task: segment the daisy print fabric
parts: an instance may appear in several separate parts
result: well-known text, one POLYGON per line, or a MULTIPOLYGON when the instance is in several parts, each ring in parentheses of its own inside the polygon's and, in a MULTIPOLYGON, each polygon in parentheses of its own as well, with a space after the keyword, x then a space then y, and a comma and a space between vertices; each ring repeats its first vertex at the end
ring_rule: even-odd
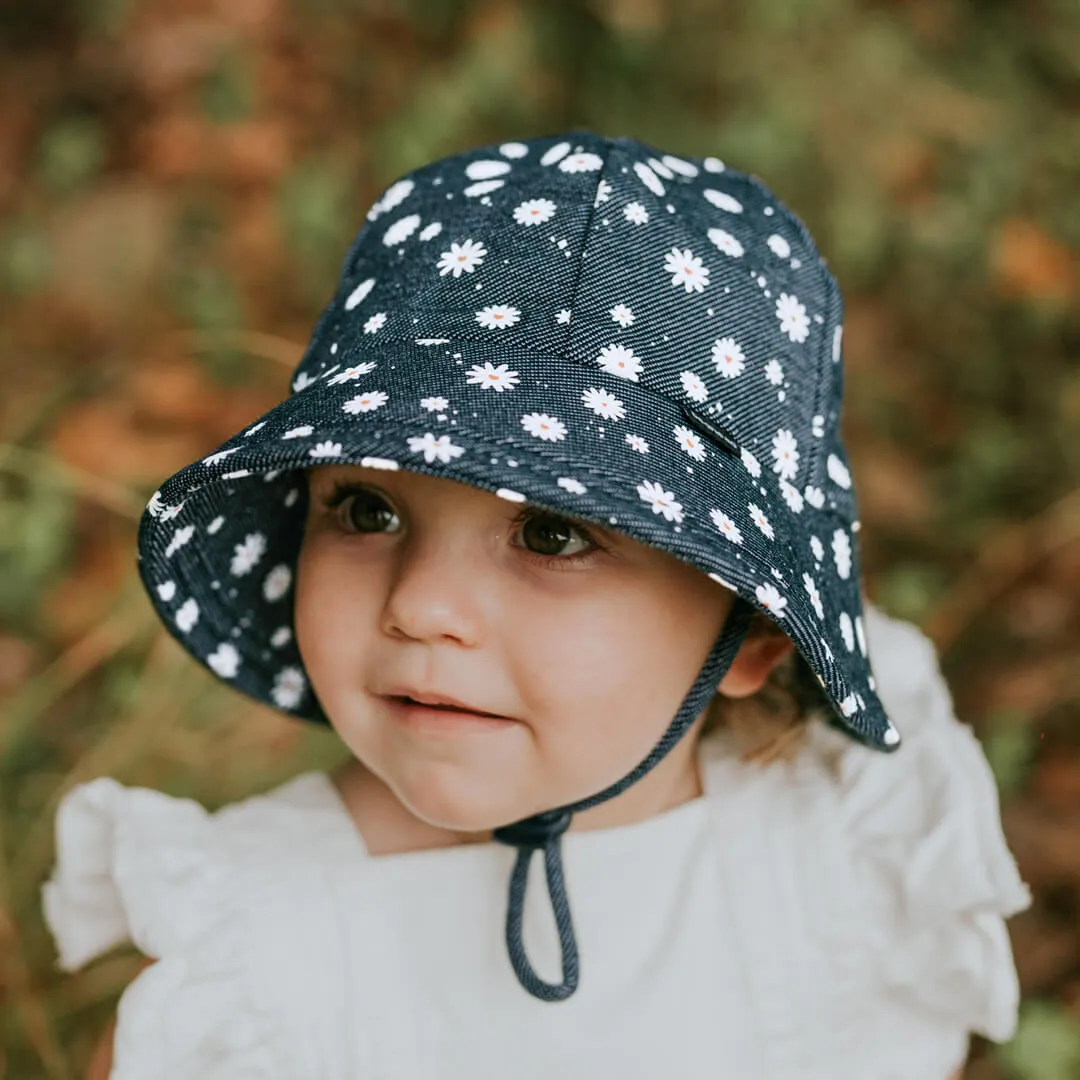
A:
POLYGON ((290 622, 293 574, 307 506, 301 468, 327 462, 416 471, 470 483, 499 496, 592 520, 667 551, 722 581, 784 629, 812 666, 835 709, 834 723, 854 738, 885 750, 900 743, 877 697, 862 635, 857 506, 851 470, 840 438, 842 310, 839 292, 802 223, 758 180, 709 157, 678 155, 632 140, 580 132, 479 148, 426 165, 394 182, 374 204, 343 261, 341 278, 292 377, 290 396, 218 448, 163 482, 140 523, 140 572, 156 610, 175 638, 215 675, 270 706, 314 722, 327 722, 309 688, 290 622))

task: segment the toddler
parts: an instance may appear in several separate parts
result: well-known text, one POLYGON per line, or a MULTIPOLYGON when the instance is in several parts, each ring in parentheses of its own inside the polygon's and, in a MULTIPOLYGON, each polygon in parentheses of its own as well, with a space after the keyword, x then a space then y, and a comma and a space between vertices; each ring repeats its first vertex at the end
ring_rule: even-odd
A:
POLYGON ((150 961, 124 993, 94 1069, 116 1080, 549 1080, 737 1077, 741 1080, 947 1080, 963 1067, 971 1031, 1002 1041, 1014 1033, 1019 989, 1004 920, 1030 903, 1002 834, 994 781, 974 735, 956 720, 932 644, 912 625, 882 615, 861 596, 857 504, 841 432, 842 298, 803 224, 758 180, 711 158, 676 156, 634 140, 578 132, 472 150, 422 167, 391 185, 369 211, 283 402, 156 491, 139 524, 139 575, 169 632, 221 681, 301 721, 331 725, 352 755, 333 775, 316 770, 212 814, 195 802, 101 778, 68 792, 57 816, 57 864, 42 899, 66 971, 129 939, 150 961))

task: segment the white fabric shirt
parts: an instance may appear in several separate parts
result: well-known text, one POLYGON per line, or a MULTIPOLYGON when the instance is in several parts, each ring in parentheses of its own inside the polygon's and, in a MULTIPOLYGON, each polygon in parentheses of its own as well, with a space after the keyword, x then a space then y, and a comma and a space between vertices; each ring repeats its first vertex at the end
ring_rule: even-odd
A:
MULTIPOLYGON (((581 965, 579 989, 563 1003, 540 1002, 518 985, 504 941, 508 884, 517 849, 494 843, 371 856, 326 773, 305 772, 277 789, 209 813, 196 802, 102 778, 76 788, 64 798, 57 819, 57 865, 43 892, 44 911, 67 971, 127 939, 158 962, 139 975, 120 998, 112 1080, 523 1080, 732 1078, 762 1080, 942 1080, 965 1060, 969 1031, 1003 1042, 1014 1032, 1018 1002, 1016 973, 1004 920, 1031 902, 1002 835, 996 789, 982 750, 969 728, 956 721, 931 642, 911 625, 869 608, 865 627, 880 694, 905 742, 892 756, 865 749, 816 720, 798 760, 764 767, 741 764, 726 732, 717 732, 698 743, 704 796, 637 824, 562 836, 562 856, 581 965)), ((560 952, 540 855, 534 854, 526 900, 523 942, 536 971, 547 981, 561 981, 560 952)))

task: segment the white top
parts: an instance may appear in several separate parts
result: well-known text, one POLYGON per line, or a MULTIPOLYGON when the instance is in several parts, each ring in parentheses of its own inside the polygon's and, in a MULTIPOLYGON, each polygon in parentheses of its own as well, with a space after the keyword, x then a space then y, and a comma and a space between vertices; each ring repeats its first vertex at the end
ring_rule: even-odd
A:
MULTIPOLYGON (((905 741, 893 755, 867 750, 817 721, 797 762, 763 767, 740 764, 724 731, 699 742, 704 796, 634 825, 562 835, 562 855, 581 964, 579 988, 563 1003, 540 1002, 518 985, 504 942, 508 884, 517 849, 493 842, 372 857, 326 774, 309 771, 272 791, 209 813, 196 802, 102 778, 73 789, 61 803, 57 824, 57 866, 43 893, 45 914, 67 971, 127 939, 158 962, 138 976, 121 996, 112 1080, 569 1080, 737 1077, 741 1080, 942 1080, 964 1060, 971 1030, 1003 1042, 1014 1033, 1019 990, 1004 919, 1031 902, 1002 836, 995 784, 977 740, 955 717, 931 642, 913 626, 867 609, 865 629, 881 696, 905 741)), ((524 946, 540 978, 561 982, 560 951, 539 854, 532 863, 524 915, 524 946)))

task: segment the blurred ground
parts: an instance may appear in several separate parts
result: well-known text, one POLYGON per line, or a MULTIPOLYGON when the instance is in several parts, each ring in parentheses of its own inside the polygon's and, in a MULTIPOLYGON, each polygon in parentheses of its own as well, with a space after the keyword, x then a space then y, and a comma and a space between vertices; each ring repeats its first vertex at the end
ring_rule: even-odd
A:
POLYGON ((422 161, 480 143, 582 127, 651 141, 674 153, 711 154, 762 177, 810 226, 846 293, 847 434, 862 511, 866 590, 887 612, 916 620, 938 642, 960 714, 984 740, 1000 783, 1007 831, 1037 904, 1011 923, 1025 998, 1020 1034, 1006 1049, 974 1046, 969 1080, 1069 1080, 1080 1076, 1080 74, 1080 7, 1070 0, 754 0, 753 4, 648 0, 217 0, 0 0, 0 1078, 76 1077, 136 960, 122 950, 73 977, 58 976, 38 908, 38 888, 52 861, 52 812, 71 784, 105 773, 218 805, 340 756, 335 741, 219 690, 157 627, 134 573, 135 523, 157 483, 279 400, 353 233, 382 186, 422 161))

